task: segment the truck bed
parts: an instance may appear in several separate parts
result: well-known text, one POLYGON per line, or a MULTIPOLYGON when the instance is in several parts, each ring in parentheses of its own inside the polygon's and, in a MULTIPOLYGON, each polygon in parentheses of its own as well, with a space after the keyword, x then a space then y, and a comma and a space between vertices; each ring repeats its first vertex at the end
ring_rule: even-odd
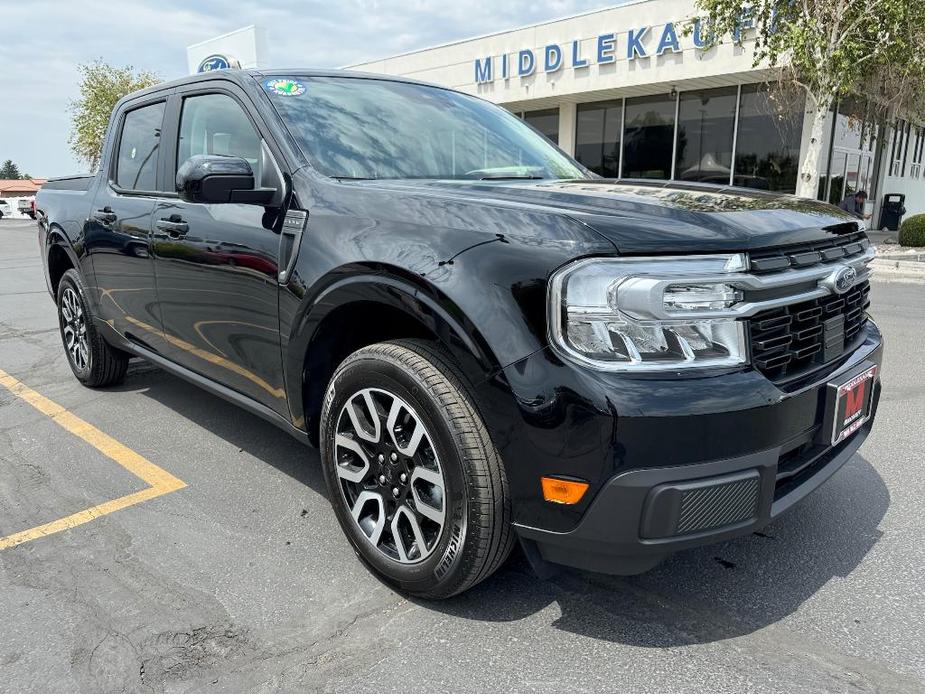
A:
POLYGON ((43 185, 43 190, 65 190, 86 192, 95 179, 95 175, 82 175, 78 176, 72 176, 55 178, 51 179, 43 185))

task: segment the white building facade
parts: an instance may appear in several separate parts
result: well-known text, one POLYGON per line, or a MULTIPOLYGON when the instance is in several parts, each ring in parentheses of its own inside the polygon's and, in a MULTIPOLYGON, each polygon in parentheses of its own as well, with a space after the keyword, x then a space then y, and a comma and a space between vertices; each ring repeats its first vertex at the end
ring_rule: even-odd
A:
MULTIPOLYGON (((645 0, 349 66, 353 69, 420 79, 484 97, 518 114, 586 166, 607 177, 703 181, 793 193, 801 160, 806 153, 810 122, 802 97, 782 99, 778 90, 768 90, 767 81, 773 73, 764 66, 753 67, 752 33, 747 15, 741 22, 742 47, 728 37, 713 46, 691 0, 645 0)), ((835 202, 862 189, 873 193, 868 205, 875 225, 879 226, 879 203, 883 193, 903 193, 908 214, 925 212, 925 174, 922 170, 925 130, 920 125, 899 120, 879 133, 866 102, 852 98, 831 115, 824 151, 820 158, 819 197, 835 202)))

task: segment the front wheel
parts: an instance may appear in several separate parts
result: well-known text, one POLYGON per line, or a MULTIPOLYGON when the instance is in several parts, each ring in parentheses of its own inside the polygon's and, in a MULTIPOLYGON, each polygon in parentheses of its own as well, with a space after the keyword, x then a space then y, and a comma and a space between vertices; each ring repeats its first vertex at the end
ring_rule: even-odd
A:
POLYGON ((109 345, 97 332, 89 311, 81 278, 77 270, 69 269, 63 275, 58 285, 57 300, 60 331, 70 367, 79 381, 88 387, 101 387, 118 383, 122 381, 127 370, 129 355, 109 345))
POLYGON ((500 456, 491 441, 462 376, 447 354, 428 341, 409 340, 376 344, 355 352, 339 366, 328 387, 321 418, 321 456, 331 500, 342 528, 359 556, 389 583, 406 592, 425 598, 446 598, 464 591, 493 573, 507 557, 514 541, 508 487, 500 456))

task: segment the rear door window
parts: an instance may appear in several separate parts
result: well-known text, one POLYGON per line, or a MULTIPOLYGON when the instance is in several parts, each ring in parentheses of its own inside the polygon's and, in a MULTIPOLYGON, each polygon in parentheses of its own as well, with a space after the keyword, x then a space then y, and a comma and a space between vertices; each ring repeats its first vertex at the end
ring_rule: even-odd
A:
POLYGON ((115 178, 115 184, 122 189, 136 191, 157 191, 157 169, 161 130, 165 108, 165 101, 129 111, 125 116, 119 146, 115 178))

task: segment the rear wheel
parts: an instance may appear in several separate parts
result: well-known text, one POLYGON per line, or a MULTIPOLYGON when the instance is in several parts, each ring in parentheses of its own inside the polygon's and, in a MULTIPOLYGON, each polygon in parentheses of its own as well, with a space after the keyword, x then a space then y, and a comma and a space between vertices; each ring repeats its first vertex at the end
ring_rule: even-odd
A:
POLYGON ((429 342, 410 340, 378 344, 358 350, 341 364, 329 385, 322 413, 321 454, 331 500, 344 532, 361 558, 382 577, 397 588, 422 597, 445 598, 468 589, 494 572, 509 554, 514 538, 511 526, 509 494, 503 466, 461 376, 448 355, 429 342))
POLYGON ((125 375, 129 359, 129 355, 111 346, 99 335, 94 326, 85 296, 85 292, 79 273, 73 269, 69 269, 63 275, 59 283, 57 299, 60 331, 70 367, 79 381, 88 387, 100 387, 114 384, 122 381, 125 375))

